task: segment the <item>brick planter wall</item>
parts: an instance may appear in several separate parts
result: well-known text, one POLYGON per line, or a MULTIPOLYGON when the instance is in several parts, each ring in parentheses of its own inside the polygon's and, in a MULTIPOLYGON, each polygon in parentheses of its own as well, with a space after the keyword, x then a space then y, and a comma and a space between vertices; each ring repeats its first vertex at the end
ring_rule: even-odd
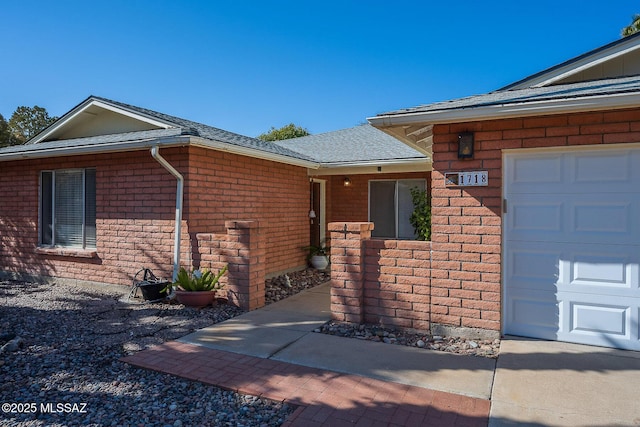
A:
POLYGON ((428 330, 430 326, 430 242, 386 240, 371 239, 372 223, 349 223, 337 222, 329 224, 332 245, 331 252, 331 303, 332 319, 339 321, 353 323, 373 323, 385 326, 421 330, 428 330))
POLYGON ((201 233, 197 234, 198 248, 198 255, 194 260, 194 264, 200 268, 218 271, 226 265, 230 266, 228 272, 223 278, 222 282, 226 285, 223 292, 227 295, 230 301, 244 309, 251 310, 264 306, 265 302, 265 241, 259 221, 227 221, 225 225, 227 229, 227 234, 213 234, 201 233))

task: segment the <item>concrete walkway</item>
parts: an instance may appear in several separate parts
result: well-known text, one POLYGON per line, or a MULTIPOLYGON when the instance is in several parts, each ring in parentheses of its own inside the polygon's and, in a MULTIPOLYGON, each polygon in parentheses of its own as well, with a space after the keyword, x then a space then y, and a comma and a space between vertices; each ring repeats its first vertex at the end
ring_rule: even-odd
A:
POLYGON ((550 426, 640 426, 640 405, 638 401, 638 385, 640 381, 640 353, 582 345, 511 337, 502 341, 491 399, 490 427, 515 425, 550 426))
POLYGON ((640 425, 640 411, 635 392, 640 381, 640 353, 510 337, 503 340, 497 366, 495 360, 331 336, 311 332, 329 320, 329 285, 325 284, 282 301, 198 331, 180 339, 130 356, 123 360, 135 365, 162 371, 250 394, 301 405, 286 424, 303 426, 378 425, 499 426, 508 425, 567 426, 640 425))
POLYGON ((233 352, 338 372, 358 375, 402 384, 411 385, 486 399, 490 398, 496 360, 485 358, 468 357, 403 346, 398 346, 320 334, 312 331, 331 319, 329 308, 329 284, 324 284, 274 304, 198 331, 182 338, 177 341, 214 349, 233 352))

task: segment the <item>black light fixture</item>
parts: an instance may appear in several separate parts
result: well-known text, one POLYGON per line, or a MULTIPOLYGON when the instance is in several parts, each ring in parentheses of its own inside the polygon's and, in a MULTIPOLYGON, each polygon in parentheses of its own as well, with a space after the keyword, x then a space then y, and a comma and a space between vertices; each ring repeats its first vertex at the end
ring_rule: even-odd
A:
POLYGON ((345 177, 343 181, 343 185, 346 186, 346 187, 351 185, 351 181, 349 177, 345 177))
POLYGON ((472 159, 474 154, 474 132, 463 132, 458 135, 458 159, 472 159))

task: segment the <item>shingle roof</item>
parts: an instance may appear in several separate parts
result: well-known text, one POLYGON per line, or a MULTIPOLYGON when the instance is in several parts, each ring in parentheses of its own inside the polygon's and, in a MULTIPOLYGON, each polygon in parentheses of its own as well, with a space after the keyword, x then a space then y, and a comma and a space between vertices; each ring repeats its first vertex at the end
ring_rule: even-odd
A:
POLYGON ((25 153, 55 149, 74 148, 103 144, 122 143, 136 142, 161 138, 174 137, 182 134, 182 129, 178 128, 171 128, 167 129, 159 129, 122 133, 89 137, 60 140, 47 141, 34 144, 28 144, 11 146, 0 149, 0 153, 7 154, 24 152, 25 153))
POLYGON ((532 103, 544 101, 563 100, 632 93, 640 93, 640 76, 599 80, 568 84, 525 89, 496 91, 487 94, 467 97, 449 101, 441 102, 388 112, 377 116, 384 116, 403 115, 407 114, 470 109, 481 107, 532 103))
POLYGON ((96 96, 93 96, 89 99, 94 99, 114 105, 142 115, 150 117, 167 123, 183 129, 183 134, 187 133, 215 141, 258 150, 280 155, 287 156, 303 160, 313 161, 313 159, 301 153, 292 151, 267 141, 264 141, 224 130, 192 121, 146 109, 96 96))
POLYGON ((405 159, 426 160, 426 156, 370 125, 366 124, 351 128, 320 134, 312 135, 275 142, 277 144, 290 150, 305 154, 322 163, 343 163, 364 162, 405 159))

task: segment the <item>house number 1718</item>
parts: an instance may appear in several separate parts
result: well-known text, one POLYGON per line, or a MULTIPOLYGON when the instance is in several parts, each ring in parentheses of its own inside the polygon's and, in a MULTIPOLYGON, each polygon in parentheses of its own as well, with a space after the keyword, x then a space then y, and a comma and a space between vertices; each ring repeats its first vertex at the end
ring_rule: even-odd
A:
POLYGON ((445 182, 446 186, 488 186, 488 171, 471 171, 469 172, 465 172, 445 173, 445 182))

